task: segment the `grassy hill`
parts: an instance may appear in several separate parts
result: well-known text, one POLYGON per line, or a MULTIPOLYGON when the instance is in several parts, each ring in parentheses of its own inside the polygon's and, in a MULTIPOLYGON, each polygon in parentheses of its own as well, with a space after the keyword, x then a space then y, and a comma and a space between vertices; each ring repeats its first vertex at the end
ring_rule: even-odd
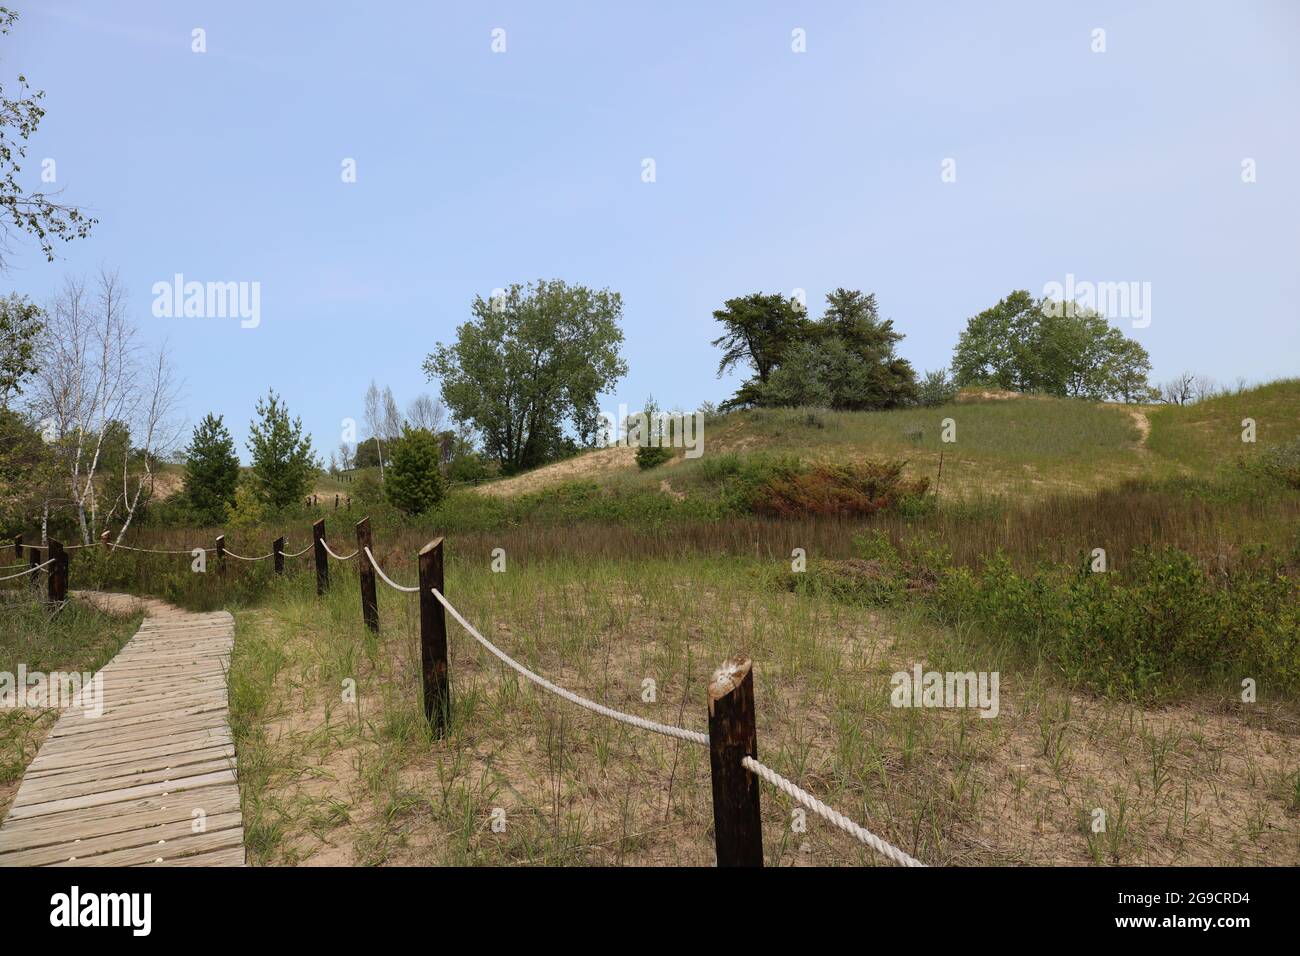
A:
POLYGON ((699 493, 707 482, 708 460, 720 455, 766 453, 795 455, 812 462, 889 458, 905 458, 909 475, 928 477, 944 499, 998 496, 1029 500, 1064 492, 1094 492, 1136 478, 1157 479, 1211 475, 1224 466, 1300 436, 1300 379, 1289 379, 1189 406, 1124 406, 1050 397, 981 391, 965 391, 954 404, 938 408, 871 412, 834 412, 810 409, 757 409, 724 416, 705 424, 703 457, 691 461, 680 454, 662 467, 640 473, 630 449, 602 449, 482 487, 482 493, 507 497, 577 481, 592 481, 613 491, 653 488, 678 494, 699 493), (1241 420, 1252 416, 1258 424, 1256 445, 1241 442, 1241 420), (956 427, 956 442, 941 442, 942 422, 951 417, 956 427))

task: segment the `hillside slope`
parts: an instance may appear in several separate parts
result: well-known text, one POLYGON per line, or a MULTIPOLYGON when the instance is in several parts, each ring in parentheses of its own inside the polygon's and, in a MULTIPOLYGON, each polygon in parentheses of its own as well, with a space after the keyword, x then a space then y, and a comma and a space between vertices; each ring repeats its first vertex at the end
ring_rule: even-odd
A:
POLYGON ((966 498, 993 494, 1032 498, 1063 491, 1088 492, 1115 485, 1128 478, 1202 474, 1300 434, 1300 379, 1291 379, 1205 401, 1195 406, 1129 406, 996 391, 968 390, 948 406, 877 412, 835 412, 817 409, 756 409, 723 416, 705 424, 704 457, 691 461, 679 455, 660 468, 640 473, 631 448, 601 449, 481 487, 483 494, 508 497, 542 490, 572 481, 593 481, 612 490, 653 486, 673 494, 688 493, 700 479, 701 460, 722 455, 765 453, 794 455, 809 461, 903 458, 911 474, 927 476, 945 498, 966 498), (1241 442, 1241 419, 1252 416, 1258 423, 1258 442, 1252 446, 1241 442), (945 419, 952 419, 956 441, 942 441, 945 419))

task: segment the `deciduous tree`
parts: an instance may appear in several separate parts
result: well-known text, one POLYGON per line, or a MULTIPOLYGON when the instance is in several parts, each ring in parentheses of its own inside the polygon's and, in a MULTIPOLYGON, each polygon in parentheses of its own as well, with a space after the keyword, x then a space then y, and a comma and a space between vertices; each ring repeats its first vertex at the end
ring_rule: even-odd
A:
POLYGON ((621 296, 608 290, 597 291, 556 280, 542 280, 523 286, 517 284, 491 301, 475 297, 471 320, 458 327, 456 341, 450 345, 439 344, 423 365, 430 378, 440 378, 442 399, 457 420, 471 423, 481 436, 484 449, 507 473, 545 463, 574 444, 593 445, 600 426, 599 399, 628 369, 620 353, 623 337, 619 324, 622 312, 621 296), (576 436, 576 442, 565 434, 566 427, 576 436))

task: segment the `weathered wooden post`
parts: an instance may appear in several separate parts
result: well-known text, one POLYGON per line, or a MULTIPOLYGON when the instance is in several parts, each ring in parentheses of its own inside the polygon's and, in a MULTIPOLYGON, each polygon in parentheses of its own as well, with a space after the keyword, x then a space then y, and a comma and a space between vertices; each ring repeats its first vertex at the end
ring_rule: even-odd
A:
POLYGON ((106 553, 109 549, 109 544, 110 532, 106 530, 100 534, 100 543, 104 546, 106 553))
POLYGON ((225 569, 225 537, 223 533, 216 538, 216 547, 215 552, 216 556, 218 575, 224 575, 225 569))
POLYGON ((740 763, 745 756, 756 757, 756 719, 753 692, 752 662, 747 658, 726 660, 714 673, 708 693, 710 756, 717 867, 747 866, 760 868, 763 864, 758 778, 740 763))
POLYGON ((39 576, 35 569, 39 567, 42 562, 41 557, 41 553, 36 546, 27 546, 29 566, 33 570, 28 579, 30 588, 35 592, 38 588, 39 584, 38 580, 39 576))
POLYGON ((53 603, 65 601, 66 597, 68 574, 68 554, 64 549, 61 543, 51 538, 49 542, 49 557, 53 562, 48 569, 48 600, 53 603))
POLYGON ((340 497, 336 492, 334 499, 334 511, 338 512, 337 511, 339 507, 339 503, 340 497))
POLYGON ((375 572, 367 552, 367 548, 372 548, 372 536, 369 516, 356 523, 356 532, 358 553, 361 602, 364 623, 371 631, 378 631, 379 627, 375 572))
POLYGON ((284 572, 284 554, 285 536, 280 536, 273 542, 274 566, 275 573, 282 575, 284 572))
POLYGON ((441 594, 444 588, 443 538, 439 537, 422 547, 418 557, 419 577, 420 629, 424 708, 426 719, 431 723, 435 737, 444 737, 450 716, 450 703, 448 675, 446 616, 444 607, 431 592, 435 589, 441 594))
POLYGON ((14 553, 16 562, 21 563, 24 557, 23 550, 23 535, 20 533, 14 537, 14 553))
POLYGON ((329 576, 326 551, 324 546, 325 528, 325 522, 323 518, 313 524, 313 535, 314 557, 318 595, 323 595, 329 588, 329 576))

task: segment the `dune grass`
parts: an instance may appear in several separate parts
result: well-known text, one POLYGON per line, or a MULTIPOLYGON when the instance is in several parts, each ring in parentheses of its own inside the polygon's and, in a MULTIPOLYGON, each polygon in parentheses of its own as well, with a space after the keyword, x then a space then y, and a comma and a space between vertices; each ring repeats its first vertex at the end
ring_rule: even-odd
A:
POLYGON ((1235 465, 1238 459, 1250 461, 1264 449, 1300 438, 1300 378, 1279 381, 1241 392, 1208 399, 1190 406, 1163 406, 1149 414, 1152 428, 1148 444, 1154 453, 1200 474, 1235 465), (1252 418, 1256 424, 1256 442, 1243 442, 1243 419, 1252 418))
MULTIPOLYGON (((1018 569, 1071 568, 1098 546, 1119 569, 1149 546, 1180 547, 1212 583, 1261 544, 1284 562, 1283 576, 1300 566, 1300 493, 1231 466, 1214 430, 1242 411, 1226 404, 1150 411, 1151 441, 1144 447, 1133 409, 1034 398, 967 402, 932 410, 849 415, 789 410, 728 417, 707 437, 705 460, 615 473, 507 499, 456 490, 437 511, 414 520, 375 506, 375 556, 397 581, 415 581, 414 554, 432 536, 447 535, 447 595, 505 651, 579 694, 652 719, 702 729, 708 673, 724 658, 745 653, 755 660, 760 754, 764 761, 912 854, 930 863, 1263 864, 1300 863, 1300 750, 1296 701, 1267 695, 1251 705, 1215 682, 1181 683, 1157 705, 1080 691, 1023 634, 937 617, 924 601, 870 602, 787 586, 796 547, 816 565, 858 556, 861 539, 877 531, 896 544, 941 543, 958 567, 976 569, 999 551, 1018 569), (809 461, 894 456, 928 469, 944 451, 944 476, 937 506, 861 517, 771 520, 716 509, 719 486, 709 456, 794 453, 809 461), (996 720, 971 711, 891 707, 890 675, 917 664, 936 670, 1000 672, 1002 699, 996 720), (941 418, 956 419, 957 446, 938 442, 941 418), (1106 812, 1107 830, 1093 832, 1095 810, 1106 812), (503 550, 506 571, 492 571, 494 550, 503 550)), ((380 634, 362 628, 354 562, 330 562, 333 588, 318 599, 308 553, 277 579, 266 563, 192 572, 188 557, 116 555, 111 566, 81 565, 108 586, 153 592, 193 608, 231 607, 237 619, 230 694, 250 855, 258 864, 709 864, 712 859, 707 754, 576 710, 515 677, 451 623, 453 723, 446 740, 433 740, 421 714, 415 599, 380 586, 380 634)), ((803 826, 783 796, 763 790, 765 845, 770 864, 878 864, 871 852, 812 818, 803 826)), ((294 551, 307 545, 310 520, 297 514, 270 527, 229 532, 228 547, 258 555, 281 533, 294 551)), ((210 542, 220 529, 141 529, 137 543, 178 550, 210 542)), ((1284 382, 1276 406, 1260 401, 1261 443, 1289 435, 1276 421, 1300 396, 1284 382)), ((323 511, 334 549, 350 553, 362 502, 351 513, 323 511)))
MULTIPOLYGON (((719 558, 519 561, 500 574, 449 546, 447 593, 460 609, 510 654, 559 683, 602 703, 659 721, 703 729, 707 676, 724 657, 745 653, 755 660, 760 755, 767 763, 908 851, 931 863, 1201 863, 1214 865, 1300 862, 1293 805, 1298 755, 1293 712, 1277 704, 1249 709, 1212 694, 1155 710, 1068 692, 1047 668, 1011 646, 933 624, 912 610, 885 611, 773 589, 770 562, 719 558), (890 706, 890 675, 918 663, 933 669, 1000 671, 1000 716, 982 720, 975 711, 906 709, 890 706), (1113 822, 1103 835, 1087 826, 1097 807, 1113 822)), ((290 577, 263 607, 240 612, 231 693, 250 846, 260 863, 461 864, 710 864, 712 855, 707 753, 582 712, 516 678, 451 623, 452 728, 445 740, 433 740, 421 716, 414 599, 381 587, 379 636, 362 629, 355 579, 344 570, 327 598, 317 598, 309 575, 290 577)), ((770 865, 877 865, 878 857, 814 818, 803 823, 784 796, 764 788, 764 849, 770 865)), ((385 567, 398 581, 414 580, 414 565, 393 555, 385 567)))

